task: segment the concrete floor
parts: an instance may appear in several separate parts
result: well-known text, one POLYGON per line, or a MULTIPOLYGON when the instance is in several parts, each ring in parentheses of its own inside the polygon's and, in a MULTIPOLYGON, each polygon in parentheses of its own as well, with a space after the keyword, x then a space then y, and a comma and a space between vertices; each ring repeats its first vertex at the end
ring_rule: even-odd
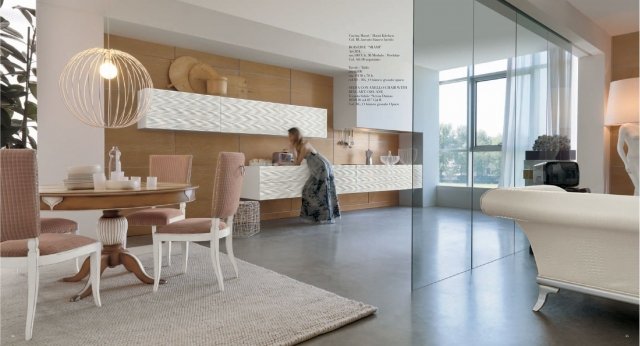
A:
MULTIPOLYGON (((234 251, 239 258, 349 298, 369 303, 379 308, 376 315, 308 341, 307 345, 572 345, 638 345, 639 322, 637 306, 584 295, 563 290, 552 296, 539 314, 530 311, 537 297, 535 262, 527 251, 521 251, 416 290, 411 291, 411 208, 387 208, 346 213, 335 225, 311 225, 292 219, 264 222, 261 233, 246 239, 234 239, 234 251)), ((427 211, 438 220, 439 230, 459 229, 460 216, 443 209, 427 211)), ((446 260, 428 262, 423 255, 422 265, 429 264, 435 272, 453 273, 446 260)), ((433 258, 454 258, 453 264, 464 270, 456 256, 443 257, 436 251, 433 258)), ((419 270, 426 272, 429 268, 425 266, 419 270)), ((137 241, 132 238, 129 247, 137 241)))

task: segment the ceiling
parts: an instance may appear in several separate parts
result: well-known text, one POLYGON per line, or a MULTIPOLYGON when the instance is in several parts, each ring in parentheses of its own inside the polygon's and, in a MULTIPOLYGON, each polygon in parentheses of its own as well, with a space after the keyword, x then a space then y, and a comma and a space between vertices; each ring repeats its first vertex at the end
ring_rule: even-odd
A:
POLYGON ((568 2, 612 36, 613 36, 639 31, 639 0, 567 0, 568 2))
POLYGON ((260 0, 175 0, 183 3, 219 12, 275 27, 339 44, 347 44, 348 33, 368 33, 374 31, 382 33, 412 33, 412 18, 413 0, 393 0, 393 6, 389 6, 389 0, 260 0))
POLYGON ((85 11, 101 13, 109 18, 109 33, 154 42, 269 64, 284 65, 303 70, 325 74, 343 73, 348 67, 348 34, 353 33, 395 33, 404 52, 403 57, 411 61, 412 37, 412 14, 413 0, 395 0, 394 6, 389 6, 388 0, 233 0, 37 0, 85 11))

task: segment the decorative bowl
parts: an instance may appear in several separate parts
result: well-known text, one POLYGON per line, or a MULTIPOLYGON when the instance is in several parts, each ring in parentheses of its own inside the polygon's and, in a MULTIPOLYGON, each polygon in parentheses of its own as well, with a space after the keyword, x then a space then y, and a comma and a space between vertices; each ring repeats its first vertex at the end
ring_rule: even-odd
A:
POLYGON ((388 165, 394 165, 398 163, 400 159, 400 157, 398 156, 380 156, 380 159, 383 164, 388 165))
POLYGON ((407 148, 403 149, 399 149, 398 151, 398 155, 400 156, 400 163, 405 165, 409 165, 415 162, 417 155, 417 149, 413 148, 407 148))

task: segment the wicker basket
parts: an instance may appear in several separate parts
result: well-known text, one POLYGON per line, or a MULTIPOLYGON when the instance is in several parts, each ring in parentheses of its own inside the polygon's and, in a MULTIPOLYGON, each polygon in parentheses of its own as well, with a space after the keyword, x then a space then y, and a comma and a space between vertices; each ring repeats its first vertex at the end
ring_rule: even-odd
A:
POLYGON ((254 235, 260 231, 260 205, 258 201, 240 201, 237 213, 234 217, 233 226, 233 236, 242 238, 254 235))

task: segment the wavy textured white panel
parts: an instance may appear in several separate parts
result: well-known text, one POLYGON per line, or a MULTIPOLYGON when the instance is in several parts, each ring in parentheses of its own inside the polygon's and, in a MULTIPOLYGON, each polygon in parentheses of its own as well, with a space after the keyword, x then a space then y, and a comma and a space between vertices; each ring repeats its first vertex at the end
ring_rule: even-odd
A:
POLYGON ((299 106, 232 98, 221 98, 221 132, 253 134, 286 135, 288 129, 292 127, 299 127, 305 136, 327 138, 327 113, 326 109, 299 106))
POLYGON ((353 193, 357 192, 357 170, 355 165, 335 165, 334 168, 334 174, 336 185, 336 189, 339 194, 348 193, 353 193))
POLYGON ((151 101, 147 115, 140 120, 137 128, 193 131, 220 132, 220 97, 216 96, 157 89, 146 89, 151 91, 151 101))
MULTIPOLYGON (((421 187, 422 173, 422 166, 401 165, 389 166, 375 165, 371 166, 361 165, 337 165, 333 167, 337 192, 341 194, 349 193, 383 191, 412 189, 421 187)), ((246 174, 243 183, 243 189, 241 197, 251 199, 267 200, 274 199, 300 197, 303 186, 309 175, 308 169, 306 165, 300 166, 254 166, 246 167, 246 174)))
POLYGON ((305 181, 309 174, 308 166, 304 165, 298 166, 260 166, 260 178, 262 183, 269 182, 301 181, 305 181))
POLYGON ((413 180, 412 185, 413 183, 413 188, 422 188, 422 180, 423 182, 422 173, 422 165, 414 165, 412 166, 413 174, 413 180))
POLYGON ((390 166, 374 165, 372 166, 359 166, 357 170, 357 188, 359 192, 376 191, 384 191, 410 189, 412 188, 412 166, 408 165, 398 165, 390 166))
POLYGON ((223 97, 157 89, 144 89, 150 91, 152 99, 146 116, 138 122, 138 128, 233 133, 275 135, 286 136, 288 128, 295 127, 300 128, 305 136, 327 138, 327 110, 325 109, 267 102, 223 97))

